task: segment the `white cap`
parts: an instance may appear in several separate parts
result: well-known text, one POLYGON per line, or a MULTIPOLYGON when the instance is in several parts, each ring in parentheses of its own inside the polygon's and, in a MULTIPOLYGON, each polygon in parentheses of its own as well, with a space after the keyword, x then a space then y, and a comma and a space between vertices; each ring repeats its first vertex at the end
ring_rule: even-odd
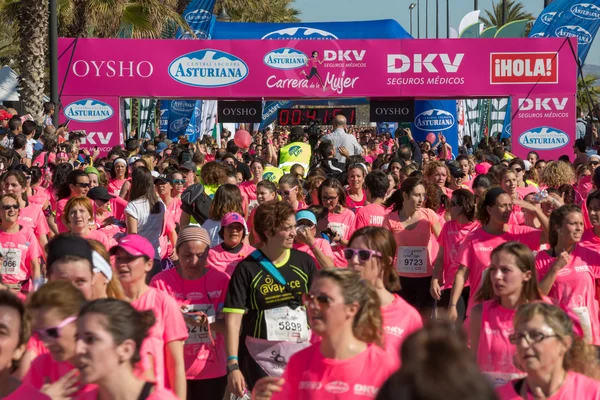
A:
POLYGON ((530 171, 530 170, 532 166, 532 164, 527 160, 523 160, 523 161, 525 167, 525 171, 530 171))

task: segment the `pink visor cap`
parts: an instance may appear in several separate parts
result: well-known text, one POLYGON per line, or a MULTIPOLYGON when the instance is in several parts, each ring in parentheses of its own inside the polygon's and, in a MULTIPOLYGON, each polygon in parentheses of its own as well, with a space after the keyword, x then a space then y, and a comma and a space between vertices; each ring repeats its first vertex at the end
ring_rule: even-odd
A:
POLYGON ((245 233, 248 234, 248 229, 245 220, 240 214, 233 212, 229 212, 224 215, 221 221, 221 227, 223 228, 234 223, 239 223, 243 225, 245 233))
POLYGON ((119 240, 117 245, 112 247, 109 254, 114 255, 117 249, 120 248, 135 257, 139 257, 144 256, 152 260, 155 256, 155 250, 151 243, 145 238, 139 235, 135 234, 130 234, 125 236, 119 240))

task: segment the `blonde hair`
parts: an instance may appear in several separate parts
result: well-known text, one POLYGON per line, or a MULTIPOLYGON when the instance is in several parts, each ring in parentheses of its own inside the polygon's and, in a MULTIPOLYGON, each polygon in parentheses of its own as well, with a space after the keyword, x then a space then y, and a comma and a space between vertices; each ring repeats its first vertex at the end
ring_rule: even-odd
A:
POLYGON ((564 184, 573 184, 576 179, 574 170, 571 165, 561 161, 552 161, 547 163, 546 167, 543 172, 541 178, 541 183, 545 185, 550 188, 558 188, 564 184))
POLYGON ((335 268, 325 268, 317 272, 316 279, 330 279, 336 283, 340 288, 345 304, 358 303, 359 309, 354 318, 352 327, 354 335, 357 339, 367 343, 372 343, 382 346, 382 325, 383 321, 381 311, 381 304, 380 299, 374 288, 367 282, 361 279, 360 275, 352 270, 335 268))
POLYGON ((62 221, 65 226, 68 226, 69 222, 69 214, 72 208, 79 206, 83 206, 88 212, 91 220, 94 216, 92 203, 90 199, 84 196, 74 197, 68 200, 64 208, 63 213, 61 217, 62 221))
POLYGON ((538 302, 523 305, 519 307, 515 316, 513 324, 515 328, 519 325, 523 324, 532 319, 537 315, 541 315, 546 323, 554 330, 559 339, 563 339, 568 336, 572 338, 572 344, 565 354, 563 362, 563 368, 568 371, 573 371, 580 373, 597 380, 600 379, 600 365, 597 356, 596 348, 592 345, 585 342, 583 338, 574 333, 573 325, 573 321, 565 311, 558 307, 550 304, 538 302))
POLYGON ((446 182, 447 184, 450 177, 450 173, 448 168, 446 164, 442 161, 436 160, 438 161, 431 161, 425 166, 423 174, 425 178, 425 180, 435 183, 432 179, 435 173, 435 170, 439 168, 444 168, 446 171, 446 175, 447 177, 446 182))

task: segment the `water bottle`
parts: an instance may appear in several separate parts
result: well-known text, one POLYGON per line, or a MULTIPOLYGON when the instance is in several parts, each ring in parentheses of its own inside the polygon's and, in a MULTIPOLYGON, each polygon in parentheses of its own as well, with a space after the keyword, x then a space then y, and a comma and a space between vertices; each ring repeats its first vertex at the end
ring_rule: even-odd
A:
POLYGON ((548 192, 545 190, 539 190, 534 196, 534 200, 538 203, 548 197, 548 192))

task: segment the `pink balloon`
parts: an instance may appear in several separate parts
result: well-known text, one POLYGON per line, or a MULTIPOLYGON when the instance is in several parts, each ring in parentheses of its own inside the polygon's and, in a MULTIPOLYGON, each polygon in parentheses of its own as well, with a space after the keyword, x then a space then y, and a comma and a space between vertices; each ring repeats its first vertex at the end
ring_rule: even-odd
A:
POLYGON ((435 143, 436 139, 436 135, 433 133, 429 133, 426 137, 426 139, 429 143, 433 145, 435 143))
POLYGON ((234 139, 234 143, 239 147, 244 149, 249 147, 252 142, 252 138, 249 132, 245 130, 241 129, 235 132, 234 139))

